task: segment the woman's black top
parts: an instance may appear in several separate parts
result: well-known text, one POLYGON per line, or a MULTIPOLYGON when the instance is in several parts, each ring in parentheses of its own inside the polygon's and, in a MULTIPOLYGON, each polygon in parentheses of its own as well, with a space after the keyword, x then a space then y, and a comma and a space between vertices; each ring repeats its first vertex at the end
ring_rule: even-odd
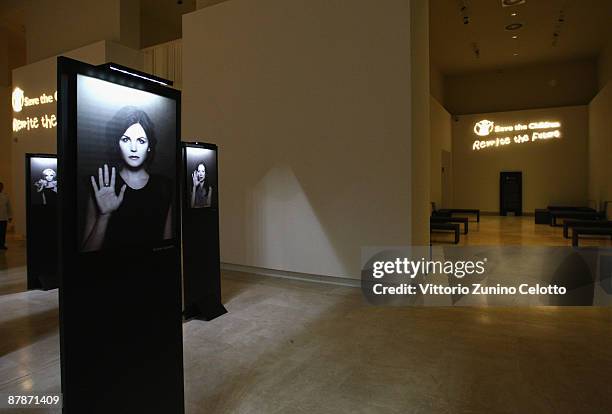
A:
POLYGON ((57 192, 50 188, 44 188, 42 191, 41 197, 45 197, 43 199, 43 204, 47 206, 54 206, 54 208, 57 204, 57 192))
MULTIPOLYGON (((134 246, 153 246, 164 240, 164 231, 169 209, 172 201, 172 188, 170 180, 164 177, 151 174, 148 182, 143 188, 136 190, 126 186, 123 202, 117 210, 113 212, 109 221, 104 241, 103 249, 134 246)), ((117 194, 126 182, 117 173, 116 188, 117 194)))

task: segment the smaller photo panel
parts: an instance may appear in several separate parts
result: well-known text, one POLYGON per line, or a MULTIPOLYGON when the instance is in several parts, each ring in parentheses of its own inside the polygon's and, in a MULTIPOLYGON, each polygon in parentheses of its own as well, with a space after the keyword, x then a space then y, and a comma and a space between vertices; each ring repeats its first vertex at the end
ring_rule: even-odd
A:
POLYGON ((30 183, 29 188, 31 205, 36 206, 57 206, 58 184, 57 159, 48 157, 31 157, 30 162, 30 183))
POLYGON ((185 188, 187 192, 188 204, 190 208, 200 209, 203 208, 217 208, 217 159, 215 150, 205 148, 186 146, 186 184, 185 188))

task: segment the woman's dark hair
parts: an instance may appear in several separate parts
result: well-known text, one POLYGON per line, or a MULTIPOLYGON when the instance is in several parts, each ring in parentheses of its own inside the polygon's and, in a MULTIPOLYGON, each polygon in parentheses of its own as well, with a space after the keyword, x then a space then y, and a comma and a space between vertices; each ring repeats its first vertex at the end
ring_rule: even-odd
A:
POLYGON ((205 170, 205 177, 204 181, 202 185, 205 190, 205 195, 208 196, 209 188, 211 187, 209 179, 210 176, 208 168, 205 162, 204 161, 200 161, 196 163, 196 172, 197 172, 199 165, 203 165, 205 170))
POLYGON ((119 143, 124 132, 131 126, 135 124, 140 124, 145 131, 149 144, 149 151, 147 155, 146 164, 147 168, 151 164, 154 158, 157 141, 154 131, 154 124, 145 112, 133 106, 125 106, 119 110, 107 124, 105 134, 107 146, 107 154, 111 163, 118 166, 122 161, 119 143))

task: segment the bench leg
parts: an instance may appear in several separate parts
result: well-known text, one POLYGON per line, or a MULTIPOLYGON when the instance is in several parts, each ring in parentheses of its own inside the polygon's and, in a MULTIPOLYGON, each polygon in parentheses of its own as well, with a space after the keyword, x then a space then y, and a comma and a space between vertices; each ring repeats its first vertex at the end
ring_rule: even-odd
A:
POLYGON ((563 237, 565 238, 569 238, 569 234, 568 233, 569 228, 564 222, 563 231, 563 237))
POLYGON ((467 221, 463 224, 465 224, 464 227, 464 234, 468 234, 468 223, 467 221))
POLYGON ((573 247, 577 247, 578 245, 578 235, 579 233, 574 230, 572 236, 572 245, 573 247))
POLYGON ((460 239, 460 234, 459 229, 456 229, 455 232, 455 239, 454 244, 458 244, 460 239))
POLYGON ((480 212, 477 212, 477 222, 480 222, 480 212))

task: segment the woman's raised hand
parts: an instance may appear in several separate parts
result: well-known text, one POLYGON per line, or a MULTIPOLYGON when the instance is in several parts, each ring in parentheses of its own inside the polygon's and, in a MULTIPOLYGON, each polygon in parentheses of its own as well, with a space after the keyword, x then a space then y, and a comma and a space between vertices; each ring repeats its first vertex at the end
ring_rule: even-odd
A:
POLYGON ((115 182, 116 174, 114 166, 111 170, 110 177, 108 167, 105 163, 104 168, 98 168, 98 184, 93 176, 90 176, 95 198, 97 204, 101 215, 107 215, 118 209, 123 200, 126 188, 126 184, 123 185, 119 194, 116 194, 115 189, 115 182))
POLYGON ((198 186, 199 182, 197 175, 197 172, 194 171, 192 174, 193 184, 194 187, 198 186))
POLYGON ((42 192, 45 187, 45 180, 41 179, 42 180, 39 180, 34 184, 36 188, 38 193, 42 192))

